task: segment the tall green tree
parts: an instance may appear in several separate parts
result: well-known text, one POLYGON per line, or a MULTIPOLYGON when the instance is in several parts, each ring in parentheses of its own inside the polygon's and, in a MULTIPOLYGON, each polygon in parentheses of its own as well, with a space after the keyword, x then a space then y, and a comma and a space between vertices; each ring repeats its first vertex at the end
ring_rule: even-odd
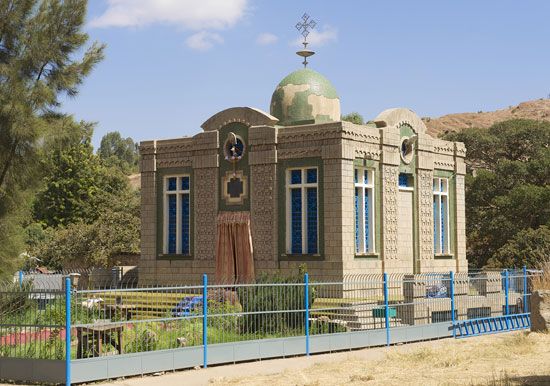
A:
POLYGON ((466 183, 467 249, 469 263, 477 267, 521 265, 525 262, 533 263, 540 259, 541 252, 549 249, 548 227, 550 223, 550 122, 523 120, 511 120, 495 124, 487 129, 470 128, 458 133, 447 134, 446 139, 464 142, 467 149, 467 160, 468 172, 466 183))
POLYGON ((13 259, 20 247, 14 240, 21 229, 18 214, 27 203, 25 191, 35 187, 40 179, 39 157, 44 146, 61 126, 50 124, 57 120, 54 111, 60 107, 60 98, 65 95, 75 96, 83 80, 103 57, 104 46, 96 43, 85 49, 88 35, 82 32, 85 20, 87 0, 0 0, 0 266, 13 259))
POLYGON ((81 122, 79 128, 81 135, 79 140, 54 150, 44 162, 44 168, 48 174, 45 178, 44 188, 37 193, 34 203, 34 217, 37 222, 49 227, 66 226, 73 223, 82 222, 89 224, 96 220, 99 214, 99 206, 109 206, 109 200, 117 201, 120 193, 129 189, 127 179, 119 169, 103 165, 100 158, 94 153, 91 141, 93 126, 88 123, 81 122))
POLYGON ((119 167, 124 172, 128 174, 138 171, 138 149, 137 145, 132 138, 122 138, 121 134, 117 131, 113 132, 109 132, 102 137, 100 146, 98 150, 98 154, 106 165, 119 167))

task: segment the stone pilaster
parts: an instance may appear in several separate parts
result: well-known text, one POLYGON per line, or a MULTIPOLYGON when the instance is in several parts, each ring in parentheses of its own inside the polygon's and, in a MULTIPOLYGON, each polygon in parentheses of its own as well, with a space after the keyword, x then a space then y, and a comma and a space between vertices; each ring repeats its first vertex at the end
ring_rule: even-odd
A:
POLYGON ((398 229, 397 216, 398 194, 398 179, 400 159, 399 150, 399 144, 400 138, 398 129, 394 127, 391 128, 387 127, 381 130, 382 136, 381 192, 382 196, 382 220, 381 224, 382 230, 382 247, 383 269, 387 271, 391 271, 390 267, 394 266, 398 258, 398 229))
POLYGON ((464 158, 466 154, 466 150, 464 144, 456 141, 455 146, 455 162, 456 184, 456 206, 457 210, 456 217, 456 268, 457 272, 467 272, 468 266, 466 258, 466 227, 465 204, 465 179, 466 167, 464 162, 464 158))
MULTIPOLYGON (((417 169, 418 191, 418 227, 419 233, 418 237, 419 243, 419 258, 421 267, 422 266, 434 259, 434 249, 433 232, 434 228, 433 219, 433 170, 429 170, 417 169)), ((420 272, 422 270, 418 267, 420 272)))
POLYGON ((417 202, 418 206, 417 210, 418 216, 418 238, 419 244, 418 248, 419 256, 415 272, 419 273, 428 271, 432 268, 434 257, 434 238, 433 209, 433 187, 434 167, 433 140, 428 134, 419 134, 417 145, 417 202))
POLYGON ((214 261, 215 255, 216 233, 217 229, 216 224, 218 209, 218 186, 219 182, 218 173, 219 157, 217 153, 218 147, 218 131, 212 131, 199 134, 194 137, 196 143, 200 150, 196 150, 193 156, 194 204, 194 260, 209 260, 214 261))
POLYGON ((147 141, 140 144, 140 151, 141 159, 140 163, 141 179, 141 259, 148 260, 154 260, 156 256, 156 184, 155 180, 156 176, 156 141, 147 141))
POLYGON ((278 236, 278 212, 277 163, 276 143, 277 139, 277 129, 273 127, 263 127, 250 127, 249 132, 249 140, 250 150, 249 155, 251 198, 250 204, 251 220, 251 228, 255 262, 258 269, 277 268, 278 236))
POLYGON ((398 186, 397 182, 398 176, 398 166, 383 164, 381 168, 382 198, 382 246, 384 265, 385 268, 390 261, 398 259, 398 250, 397 246, 398 238, 397 231, 398 227, 397 220, 397 206, 398 186))

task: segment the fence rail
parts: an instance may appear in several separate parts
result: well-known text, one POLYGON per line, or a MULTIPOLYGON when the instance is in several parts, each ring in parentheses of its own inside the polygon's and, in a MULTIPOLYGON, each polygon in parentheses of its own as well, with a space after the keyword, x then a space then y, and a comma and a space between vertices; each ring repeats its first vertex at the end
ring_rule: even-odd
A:
POLYGON ((339 282, 317 282, 311 277, 280 279, 276 282, 209 284, 205 274, 202 285, 171 286, 143 288, 118 284, 116 288, 91 289, 77 285, 68 275, 61 275, 61 283, 38 278, 38 274, 21 274, 14 282, 0 286, 0 380, 6 375, 2 360, 48 360, 59 372, 59 363, 65 362, 66 378, 78 381, 90 381, 120 375, 129 375, 162 370, 168 355, 173 369, 178 368, 282 355, 298 354, 392 343, 456 335, 456 326, 464 326, 460 321, 529 314, 530 278, 539 273, 523 269, 498 272, 452 273, 431 273, 415 275, 349 275, 339 282), (91 371, 104 362, 109 362, 108 369, 120 368, 119 373, 91 371))

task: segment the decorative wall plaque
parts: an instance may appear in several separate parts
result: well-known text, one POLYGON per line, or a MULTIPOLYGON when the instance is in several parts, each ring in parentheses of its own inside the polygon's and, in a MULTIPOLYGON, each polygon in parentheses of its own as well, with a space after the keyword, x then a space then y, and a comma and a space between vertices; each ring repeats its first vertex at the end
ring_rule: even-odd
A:
POLYGON ((222 178, 222 196, 225 201, 227 205, 241 205, 248 196, 248 184, 247 177, 244 175, 242 170, 235 171, 228 171, 222 178))

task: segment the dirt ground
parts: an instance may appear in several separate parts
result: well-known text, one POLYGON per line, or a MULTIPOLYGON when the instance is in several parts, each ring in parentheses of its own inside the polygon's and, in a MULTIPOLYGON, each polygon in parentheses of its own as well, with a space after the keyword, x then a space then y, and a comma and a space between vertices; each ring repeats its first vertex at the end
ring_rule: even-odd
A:
POLYGON ((131 378, 103 384, 122 386, 161 386, 182 385, 243 386, 262 385, 269 386, 382 385, 550 385, 550 334, 539 334, 523 332, 517 332, 457 340, 449 339, 395 346, 388 348, 365 349, 356 351, 263 361, 211 367, 206 369, 177 372, 155 377, 131 378))

